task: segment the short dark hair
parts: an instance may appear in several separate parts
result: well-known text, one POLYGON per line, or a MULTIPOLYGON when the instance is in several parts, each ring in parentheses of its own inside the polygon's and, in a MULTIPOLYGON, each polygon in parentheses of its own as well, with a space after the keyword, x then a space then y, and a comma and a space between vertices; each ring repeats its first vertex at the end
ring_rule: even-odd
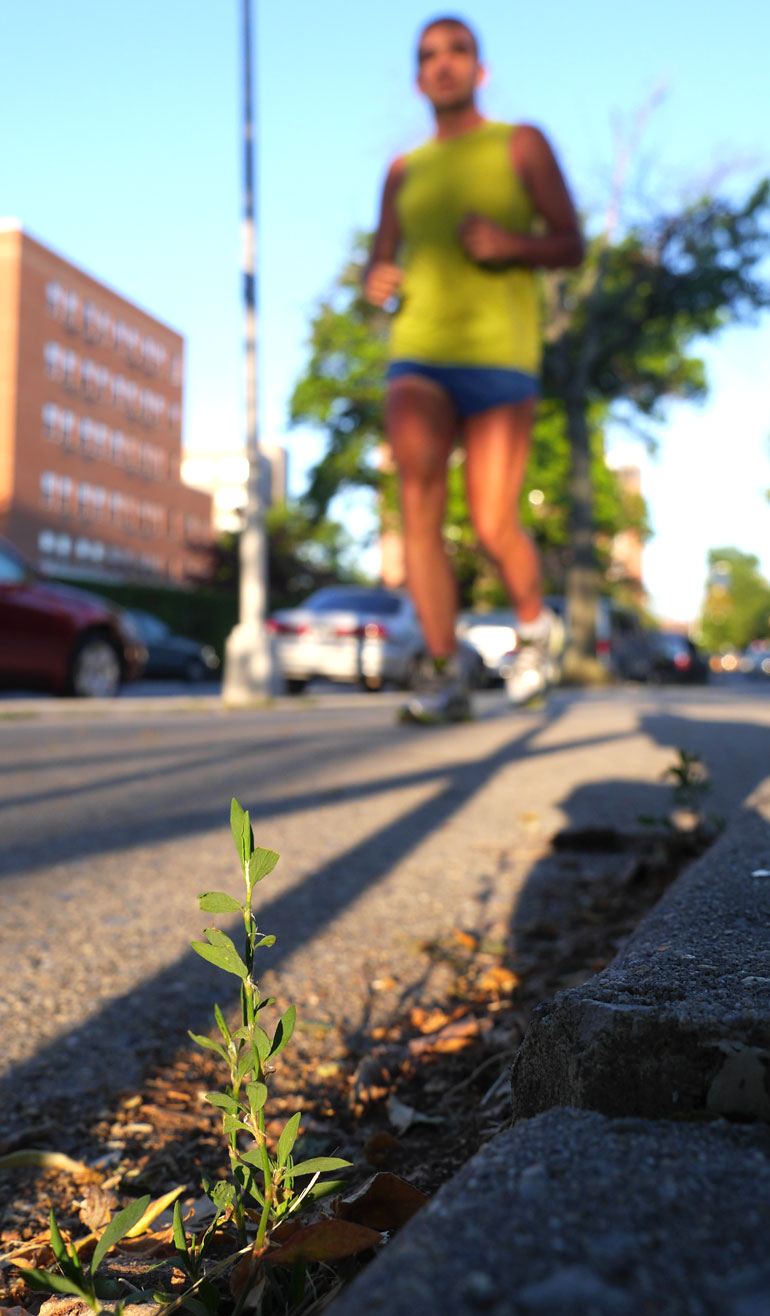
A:
POLYGON ((465 19, 456 15, 440 15, 426 22, 420 31, 417 44, 418 63, 419 61, 419 49, 421 41, 427 32, 435 27, 443 25, 453 26, 461 28, 468 34, 471 39, 475 56, 480 60, 481 56, 479 40, 474 30, 465 19))

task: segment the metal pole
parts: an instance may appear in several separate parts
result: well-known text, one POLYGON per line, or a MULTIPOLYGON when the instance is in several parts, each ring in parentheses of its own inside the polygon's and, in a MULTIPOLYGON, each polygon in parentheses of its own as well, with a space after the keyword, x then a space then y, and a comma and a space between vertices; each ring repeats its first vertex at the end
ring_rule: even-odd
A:
POLYGON ((258 360, 256 182, 255 158, 257 142, 256 121, 252 92, 252 43, 251 0, 242 0, 243 68, 243 268, 246 429, 246 449, 248 468, 245 522, 240 541, 239 622, 230 635, 226 644, 223 695, 227 703, 247 703, 274 690, 275 670, 270 642, 265 630, 267 583, 267 561, 261 457, 258 434, 258 360))

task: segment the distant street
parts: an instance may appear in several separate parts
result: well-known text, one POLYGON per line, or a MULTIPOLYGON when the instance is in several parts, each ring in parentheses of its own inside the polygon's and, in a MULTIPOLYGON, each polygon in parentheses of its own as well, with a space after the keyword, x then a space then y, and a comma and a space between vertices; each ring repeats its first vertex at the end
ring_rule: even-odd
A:
POLYGON ((478 695, 479 720, 444 730, 395 726, 396 695, 331 694, 247 712, 223 712, 216 697, 126 698, 101 706, 51 700, 0 699, 0 876, 4 898, 0 938, 0 1004, 3 1020, 2 1096, 6 1111, 54 1093, 85 1094, 105 1083, 117 1088, 135 1080, 142 1062, 167 1038, 178 1044, 188 1028, 208 1028, 212 999, 228 1003, 226 984, 188 949, 207 921, 197 908, 196 893, 213 888, 238 889, 239 873, 228 822, 232 795, 251 810, 257 841, 281 852, 281 861, 262 889, 260 925, 279 937, 272 959, 271 989, 298 1004, 300 1015, 357 1024, 380 978, 405 991, 426 969, 417 942, 456 927, 507 926, 550 836, 567 822, 636 827, 638 815, 665 811, 670 793, 659 779, 680 746, 703 755, 714 781, 713 810, 728 815, 767 772, 770 761, 770 685, 686 690, 633 688, 587 694, 558 691, 543 712, 509 713, 499 692, 478 695))

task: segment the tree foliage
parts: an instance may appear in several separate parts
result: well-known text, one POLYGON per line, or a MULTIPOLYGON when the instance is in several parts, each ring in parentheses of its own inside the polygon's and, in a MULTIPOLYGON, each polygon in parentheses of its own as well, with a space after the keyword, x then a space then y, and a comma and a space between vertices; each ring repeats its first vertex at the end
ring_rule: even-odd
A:
MULTIPOLYGON (((268 542, 268 588, 270 609, 295 605, 315 589, 342 580, 355 581, 359 576, 352 566, 352 541, 344 526, 326 517, 311 517, 307 509, 296 501, 273 503, 266 511, 266 530, 268 542)), ((237 590, 239 566, 239 537, 235 533, 221 534, 214 548, 214 578, 218 585, 237 590)))
POLYGON ((770 585, 759 572, 759 561, 757 557, 729 547, 713 549, 709 553, 709 581, 699 623, 700 638, 705 646, 711 650, 744 649, 755 639, 764 639, 770 636, 770 585))

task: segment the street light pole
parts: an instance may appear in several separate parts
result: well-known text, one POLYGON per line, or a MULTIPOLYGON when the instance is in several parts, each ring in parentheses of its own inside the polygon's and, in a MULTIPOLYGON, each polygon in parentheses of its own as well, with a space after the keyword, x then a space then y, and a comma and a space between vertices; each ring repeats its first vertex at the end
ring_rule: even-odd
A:
POLYGON ((248 468, 245 522, 240 541, 239 621, 226 642, 223 696, 226 703, 244 704, 272 692, 275 684, 275 670, 270 641, 265 629, 267 582, 267 554, 262 469, 258 435, 257 381, 258 377, 256 226, 256 120, 252 92, 252 43, 251 0, 242 0, 243 78, 243 287, 245 322, 246 448, 248 468))

